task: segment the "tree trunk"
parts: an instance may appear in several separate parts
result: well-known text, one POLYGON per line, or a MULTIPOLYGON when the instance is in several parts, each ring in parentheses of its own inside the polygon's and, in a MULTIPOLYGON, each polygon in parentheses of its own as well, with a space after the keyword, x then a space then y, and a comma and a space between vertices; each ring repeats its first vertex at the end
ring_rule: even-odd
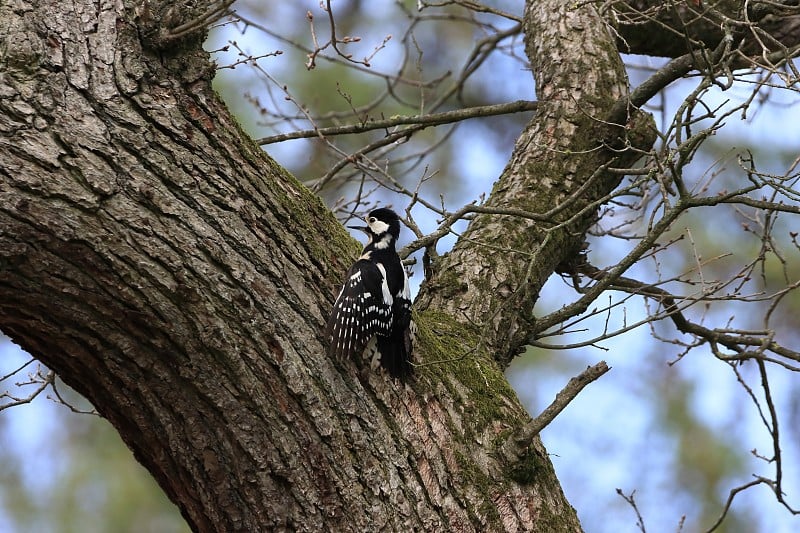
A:
POLYGON ((378 374, 361 375, 351 364, 338 368, 324 356, 321 331, 337 285, 358 248, 319 201, 270 159, 243 134, 210 87, 213 70, 197 38, 160 48, 164 28, 149 26, 170 16, 113 4, 44 2, 27 6, 5 3, 0 8, 4 49, 0 108, 0 326, 6 334, 54 370, 110 420, 196 531, 331 530, 579 530, 577 517, 563 495, 543 448, 536 442, 524 463, 512 463, 495 451, 505 436, 528 419, 496 363, 477 347, 477 336, 431 305, 419 316, 421 357, 427 362, 448 360, 419 368, 416 382, 404 388, 378 374))
POLYGON ((526 51, 531 62, 540 106, 517 142, 510 161, 494 186, 486 207, 523 211, 533 215, 551 213, 545 220, 516 216, 478 215, 453 250, 438 265, 440 272, 448 273, 434 279, 422 292, 419 305, 445 309, 460 322, 482 325, 482 338, 503 366, 517 354, 534 327, 532 311, 542 285, 560 264, 581 252, 586 232, 595 221, 598 204, 619 184, 622 175, 605 172, 608 166, 627 168, 654 143, 655 129, 651 118, 635 112, 629 125, 607 123, 615 102, 628 96, 628 83, 622 62, 607 26, 593 8, 575 9, 572 5, 556 2, 527 2, 524 23, 526 51), (609 144, 621 145, 618 137, 626 134, 623 125, 628 127, 627 149, 613 149, 609 144))

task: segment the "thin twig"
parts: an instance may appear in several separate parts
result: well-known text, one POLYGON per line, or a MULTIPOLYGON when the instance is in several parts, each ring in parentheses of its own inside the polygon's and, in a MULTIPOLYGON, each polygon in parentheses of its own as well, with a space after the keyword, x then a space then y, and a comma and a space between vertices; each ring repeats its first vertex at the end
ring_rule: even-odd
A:
POLYGON ((643 518, 634 497, 635 491, 634 489, 629 496, 626 496, 621 489, 617 488, 616 490, 617 494, 625 500, 633 509, 636 515, 637 519, 637 526, 642 533, 646 533, 646 529, 645 527, 643 518))

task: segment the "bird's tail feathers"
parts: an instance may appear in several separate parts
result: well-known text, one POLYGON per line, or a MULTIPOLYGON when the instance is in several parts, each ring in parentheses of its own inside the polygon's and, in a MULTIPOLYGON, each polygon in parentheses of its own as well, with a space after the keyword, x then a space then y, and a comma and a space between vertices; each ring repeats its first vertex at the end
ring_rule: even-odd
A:
POLYGON ((390 337, 377 337, 377 348, 380 353, 380 364, 392 377, 405 381, 413 374, 412 357, 412 350, 413 342, 411 328, 407 328, 390 337))

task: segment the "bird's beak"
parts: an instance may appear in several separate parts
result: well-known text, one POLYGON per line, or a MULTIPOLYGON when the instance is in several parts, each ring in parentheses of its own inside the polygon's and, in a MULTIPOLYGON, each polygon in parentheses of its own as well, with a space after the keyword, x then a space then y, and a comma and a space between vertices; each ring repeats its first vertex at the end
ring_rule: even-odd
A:
POLYGON ((349 228, 359 230, 367 234, 369 233, 369 227, 367 226, 359 226, 349 225, 351 226, 346 226, 349 228))

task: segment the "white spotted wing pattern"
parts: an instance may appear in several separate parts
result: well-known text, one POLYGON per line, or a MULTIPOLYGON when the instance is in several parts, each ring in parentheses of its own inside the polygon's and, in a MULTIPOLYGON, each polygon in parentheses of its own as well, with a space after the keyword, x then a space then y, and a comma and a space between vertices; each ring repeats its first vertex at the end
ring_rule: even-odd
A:
POLYGON ((326 332, 329 342, 329 353, 339 360, 362 355, 368 342, 376 335, 387 337, 391 334, 393 321, 393 299, 385 280, 385 275, 381 271, 382 266, 363 259, 356 262, 348 272, 347 277, 334 305, 326 332))

